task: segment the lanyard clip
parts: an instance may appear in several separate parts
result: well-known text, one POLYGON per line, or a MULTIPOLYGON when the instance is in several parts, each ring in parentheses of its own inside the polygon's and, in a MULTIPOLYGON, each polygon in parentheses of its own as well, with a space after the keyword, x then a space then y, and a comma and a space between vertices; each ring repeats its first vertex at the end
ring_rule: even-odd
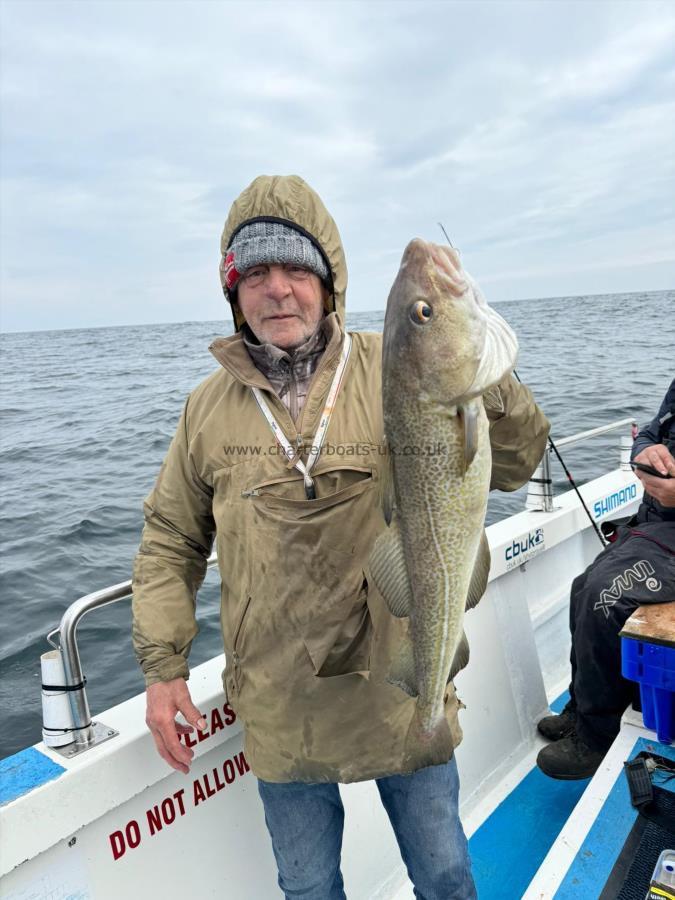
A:
POLYGON ((316 495, 315 488, 313 480, 309 475, 304 475, 304 483, 306 496, 308 500, 316 500, 316 495))

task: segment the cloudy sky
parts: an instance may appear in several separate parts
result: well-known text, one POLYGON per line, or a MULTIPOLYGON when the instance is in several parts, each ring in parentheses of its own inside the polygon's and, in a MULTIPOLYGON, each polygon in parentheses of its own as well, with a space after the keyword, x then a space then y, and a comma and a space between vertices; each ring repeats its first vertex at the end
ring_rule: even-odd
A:
POLYGON ((350 270, 348 303, 353 310, 382 309, 404 246, 413 235, 439 241, 441 220, 469 269, 493 300, 675 288, 675 4, 654 2, 362 2, 78 2, 1 0, 1 328, 6 331, 218 319, 226 314, 218 277, 219 234, 230 202, 259 173, 299 173, 319 191, 341 228, 350 270))

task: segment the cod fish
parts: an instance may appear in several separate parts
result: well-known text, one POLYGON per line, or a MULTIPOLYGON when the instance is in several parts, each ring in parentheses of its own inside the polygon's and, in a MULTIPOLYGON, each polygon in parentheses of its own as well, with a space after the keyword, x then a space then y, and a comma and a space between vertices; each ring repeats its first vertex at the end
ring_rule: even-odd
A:
POLYGON ((468 645, 463 630, 464 609, 474 607, 486 589, 490 560, 484 527, 491 472, 491 448, 482 396, 515 367, 518 346, 516 337, 506 322, 487 304, 477 285, 463 269, 456 250, 415 239, 408 244, 387 302, 383 341, 383 406, 385 433, 390 453, 391 470, 383 500, 387 528, 377 539, 370 560, 371 573, 393 616, 410 618, 409 636, 393 664, 387 680, 418 699, 406 740, 404 758, 411 763, 429 765, 445 762, 449 755, 450 735, 443 708, 447 682, 468 662, 468 645))

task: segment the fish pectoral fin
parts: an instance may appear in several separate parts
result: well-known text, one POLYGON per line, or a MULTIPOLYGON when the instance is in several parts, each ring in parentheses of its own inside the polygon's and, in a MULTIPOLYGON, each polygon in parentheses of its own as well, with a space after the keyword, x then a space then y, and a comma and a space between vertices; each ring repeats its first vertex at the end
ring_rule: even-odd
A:
POLYGON ((409 616, 412 606, 412 591, 406 565, 400 530, 395 516, 390 525, 377 539, 370 556, 369 567, 376 586, 386 603, 391 613, 398 618, 409 616))
POLYGON ((448 683, 453 680, 458 673, 468 665, 470 653, 470 649, 466 635, 463 630, 461 637, 453 659, 448 679, 448 683))
POLYGON ((480 410, 479 404, 475 402, 470 402, 461 405, 458 409, 464 432, 464 448, 465 470, 469 468, 476 454, 478 443, 478 425, 480 410))
POLYGON ((484 594, 487 588, 489 574, 491 561, 491 557, 489 545, 485 532, 483 530, 472 574, 466 601, 465 610, 473 609, 478 603, 484 594))
POLYGON ((386 681, 391 684, 398 687, 413 698, 418 696, 419 692, 416 685, 416 681, 413 652, 411 640, 406 637, 401 645, 397 656, 391 665, 386 681))

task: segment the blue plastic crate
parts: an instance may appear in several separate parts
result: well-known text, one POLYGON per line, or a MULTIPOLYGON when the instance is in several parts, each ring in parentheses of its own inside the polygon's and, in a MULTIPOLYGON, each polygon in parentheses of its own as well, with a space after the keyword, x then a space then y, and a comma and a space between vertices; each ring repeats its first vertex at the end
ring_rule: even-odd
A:
POLYGON ((639 682, 643 718, 646 728, 656 731, 659 741, 671 744, 675 739, 675 648, 634 639, 622 637, 622 672, 624 677, 639 682))

